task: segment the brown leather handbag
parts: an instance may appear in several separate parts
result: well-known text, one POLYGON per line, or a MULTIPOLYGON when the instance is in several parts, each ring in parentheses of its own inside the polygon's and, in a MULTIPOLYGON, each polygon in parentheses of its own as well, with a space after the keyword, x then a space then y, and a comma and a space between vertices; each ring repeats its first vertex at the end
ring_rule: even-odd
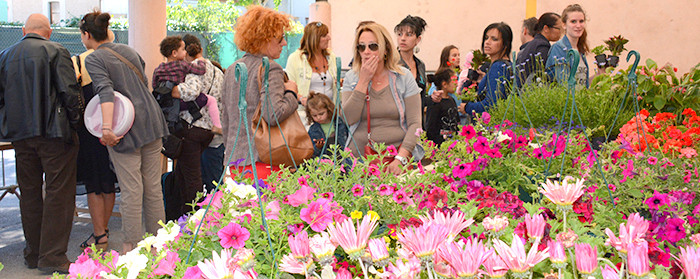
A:
MULTIPOLYGON (((251 121, 252 128, 255 133, 254 138, 259 157, 262 162, 267 164, 274 165, 298 166, 306 159, 312 158, 314 149, 312 142, 304 126, 298 113, 294 112, 290 116, 283 120, 276 126, 270 126, 262 116, 262 97, 257 106, 251 121)), ((262 63, 265 67, 264 74, 258 76, 263 77, 266 84, 269 70, 269 66, 262 63)), ((259 79, 259 84, 262 85, 263 81, 259 79)), ((266 93, 268 90, 267 86, 264 86, 266 93)))

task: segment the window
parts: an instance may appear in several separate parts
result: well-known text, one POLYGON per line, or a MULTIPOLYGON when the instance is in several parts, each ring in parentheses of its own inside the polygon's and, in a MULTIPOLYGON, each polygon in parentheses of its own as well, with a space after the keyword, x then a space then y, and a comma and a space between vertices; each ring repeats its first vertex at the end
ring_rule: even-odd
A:
POLYGON ((48 3, 49 5, 49 13, 50 17, 49 18, 51 23, 54 24, 59 24, 61 19, 60 14, 60 3, 57 1, 53 1, 48 3))

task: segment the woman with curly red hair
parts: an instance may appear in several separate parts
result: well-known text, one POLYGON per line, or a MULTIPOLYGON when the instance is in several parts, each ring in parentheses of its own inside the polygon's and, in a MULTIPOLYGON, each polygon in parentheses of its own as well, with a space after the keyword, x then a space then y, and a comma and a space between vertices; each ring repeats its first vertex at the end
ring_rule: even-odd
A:
MULTIPOLYGON (((281 66, 272 60, 279 58, 283 47, 288 45, 283 34, 290 29, 290 20, 285 14, 260 6, 251 6, 243 16, 239 17, 235 29, 234 41, 239 49, 246 52, 244 56, 235 62, 231 67, 242 61, 248 68, 248 78, 246 100, 248 105, 246 111, 248 119, 252 119, 257 106, 261 101, 264 108, 270 108, 270 113, 263 113, 262 118, 271 125, 277 125, 277 121, 281 122, 296 112, 298 106, 297 85, 292 81, 284 82, 284 72, 281 66), (265 56, 270 59, 269 82, 268 97, 259 86, 262 61, 265 56)), ((223 108, 222 127, 225 140, 225 158, 230 158, 232 162, 241 161, 240 166, 248 166, 260 161, 255 146, 252 146, 253 158, 249 158, 248 154, 249 142, 254 145, 254 140, 251 136, 247 141, 244 137, 237 137, 236 133, 240 115, 238 109, 240 83, 235 78, 235 69, 229 67, 224 78, 224 89, 222 98, 223 108), (236 149, 232 150, 235 145, 236 149)))

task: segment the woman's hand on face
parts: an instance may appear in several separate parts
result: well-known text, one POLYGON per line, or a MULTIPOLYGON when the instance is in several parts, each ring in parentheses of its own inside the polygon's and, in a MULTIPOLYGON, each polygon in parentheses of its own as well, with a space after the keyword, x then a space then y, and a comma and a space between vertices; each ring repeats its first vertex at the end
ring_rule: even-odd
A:
POLYGON ((290 90, 296 93, 298 92, 298 88, 296 83, 294 81, 290 80, 288 80, 288 81, 284 83, 284 87, 285 91, 288 90, 290 90))
POLYGON ((431 94, 431 98, 434 103, 439 103, 442 99, 443 90, 436 90, 431 94))
POLYGON ((379 61, 379 60, 378 56, 372 56, 366 61, 362 63, 362 66, 360 70, 360 76, 365 76, 369 79, 371 79, 374 75, 376 71, 379 61))
POLYGON ((102 138, 100 138, 101 143, 104 145, 112 147, 119 143, 119 141, 124 137, 118 137, 110 130, 102 130, 103 134, 102 138))
POLYGON ((395 159, 387 165, 386 170, 388 172, 395 175, 399 175, 403 173, 400 162, 400 161, 395 159))

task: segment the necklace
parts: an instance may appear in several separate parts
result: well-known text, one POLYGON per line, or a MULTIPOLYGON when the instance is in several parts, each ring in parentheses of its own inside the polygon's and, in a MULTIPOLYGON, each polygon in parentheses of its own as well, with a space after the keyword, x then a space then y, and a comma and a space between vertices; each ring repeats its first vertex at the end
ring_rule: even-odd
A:
POLYGON ((383 75, 375 79, 374 77, 372 80, 372 82, 378 84, 376 85, 380 85, 383 83, 379 81, 376 80, 383 80, 386 75, 383 75))
MULTIPOLYGON (((324 58, 320 68, 320 70, 318 66, 314 66, 314 68, 318 73, 321 78, 322 82, 323 80, 323 85, 326 86, 326 81, 327 77, 326 75, 326 71, 328 68, 327 62, 324 58)), ((318 64, 317 62, 316 64, 318 64)))

